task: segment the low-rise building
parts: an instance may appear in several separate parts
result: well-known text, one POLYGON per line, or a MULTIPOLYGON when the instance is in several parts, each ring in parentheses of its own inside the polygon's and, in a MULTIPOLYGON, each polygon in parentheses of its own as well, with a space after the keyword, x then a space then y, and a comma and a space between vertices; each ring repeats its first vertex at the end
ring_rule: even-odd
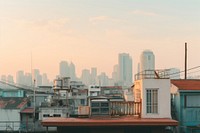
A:
POLYGON ((186 80, 171 80, 171 84, 172 100, 172 114, 174 114, 174 116, 173 117, 179 121, 179 132, 182 133, 199 133, 200 131, 200 80, 190 79, 186 80))
MULTIPOLYGON (((170 78, 161 76, 156 72, 158 71, 153 71, 151 76, 143 74, 139 76, 140 78, 136 78, 134 89, 135 93, 134 94, 135 101, 130 102, 120 101, 112 101, 110 98, 101 96, 90 96, 90 114, 89 118, 47 118, 42 121, 42 125, 46 127, 47 131, 49 127, 56 126, 59 133, 63 133, 67 131, 70 133, 89 133, 87 132, 94 133, 129 133, 133 132, 144 133, 166 133, 170 131, 175 133, 175 128, 179 123, 175 120, 171 119, 171 113, 170 105, 171 107, 170 101, 171 103, 170 94, 170 78)), ((99 90, 95 92, 101 92, 99 90)), ((95 87, 94 89, 99 89, 95 87)))
POLYGON ((122 86, 103 86, 99 89, 101 89, 101 95, 111 97, 118 97, 123 98, 123 93, 122 86))
POLYGON ((25 97, 25 91, 24 90, 16 89, 5 89, 3 90, 4 89, 0 90, 0 96, 3 97, 21 97, 21 98, 25 97))
POLYGON ((97 85, 90 85, 88 88, 88 96, 100 96, 101 94, 101 87, 97 85))
POLYGON ((0 131, 19 131, 21 126, 21 123, 20 112, 27 107, 28 101, 28 99, 27 98, 15 97, 0 97, 0 127, 0 131))

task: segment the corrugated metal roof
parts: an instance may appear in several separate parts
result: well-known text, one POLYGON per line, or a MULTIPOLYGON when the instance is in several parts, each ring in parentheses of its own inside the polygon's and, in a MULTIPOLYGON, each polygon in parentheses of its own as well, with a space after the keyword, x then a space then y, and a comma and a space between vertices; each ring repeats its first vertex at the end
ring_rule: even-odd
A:
POLYGON ((4 98, 0 98, 0 108, 3 109, 19 109, 23 107, 27 104, 28 100, 27 98, 12 97, 2 97, 4 98))
POLYGON ((60 118, 56 117, 58 118, 47 118, 42 121, 42 125, 45 126, 75 126, 73 127, 80 126, 89 126, 87 127, 97 126, 101 127, 102 126, 177 126, 178 124, 179 123, 175 120, 174 120, 167 118, 148 118, 150 119, 129 117, 110 118, 99 119, 85 118, 60 118))
POLYGON ((32 108, 26 108, 19 113, 31 114, 34 113, 34 109, 32 108))
POLYGON ((189 79, 185 80, 181 79, 182 80, 171 80, 171 83, 175 85, 179 90, 200 90, 200 80, 189 79))

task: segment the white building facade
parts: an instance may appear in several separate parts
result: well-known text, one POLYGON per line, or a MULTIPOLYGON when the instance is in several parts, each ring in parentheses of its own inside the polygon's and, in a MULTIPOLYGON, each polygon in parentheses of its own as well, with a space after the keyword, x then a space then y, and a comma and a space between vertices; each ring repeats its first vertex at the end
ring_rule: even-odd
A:
POLYGON ((139 80, 137 80, 135 81, 134 92, 134 101, 141 101, 142 103, 142 109, 141 117, 144 118, 171 118, 171 108, 170 85, 170 79, 168 78, 151 78, 145 79, 145 77, 143 77, 139 80))
POLYGON ((88 88, 88 96, 99 96, 101 92, 101 90, 100 86, 92 85, 91 84, 88 88))

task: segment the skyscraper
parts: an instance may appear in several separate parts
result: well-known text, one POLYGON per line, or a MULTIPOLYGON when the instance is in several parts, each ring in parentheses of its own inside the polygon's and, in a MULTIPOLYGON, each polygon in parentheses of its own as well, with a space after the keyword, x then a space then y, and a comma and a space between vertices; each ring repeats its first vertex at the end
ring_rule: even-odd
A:
POLYGON ((20 70, 22 71, 18 71, 16 74, 16 83, 19 84, 24 84, 24 71, 20 70))
POLYGON ((114 82, 115 84, 116 82, 116 85, 119 80, 119 68, 117 63, 116 65, 114 65, 112 74, 112 78, 114 82))
POLYGON ((91 68, 91 84, 95 85, 96 83, 97 73, 97 69, 98 68, 95 67, 91 68))
POLYGON ((120 53, 118 57, 119 74, 119 79, 122 85, 128 86, 132 85, 132 59, 129 55, 128 53, 120 53))
POLYGON ((14 80, 12 75, 8 75, 7 78, 7 82, 10 83, 14 83, 14 80))
POLYGON ((36 84, 36 86, 41 86, 42 84, 42 75, 40 74, 40 70, 38 69, 34 69, 33 72, 33 80, 35 80, 36 84))
POLYGON ((31 73, 25 73, 24 77, 25 85, 30 86, 34 85, 33 84, 32 81, 32 77, 31 73))
POLYGON ((69 66, 69 75, 71 80, 74 81, 76 80, 76 74, 75 69, 75 65, 71 62, 69 66))
POLYGON ((176 68, 169 68, 171 69, 167 69, 164 71, 168 73, 166 74, 169 74, 169 78, 172 79, 180 79, 180 69, 176 68))
POLYGON ((105 72, 103 72, 98 76, 99 86, 108 86, 109 84, 109 79, 105 72))
POLYGON ((1 81, 7 81, 7 79, 6 75, 2 75, 1 77, 1 81))
POLYGON ((146 51, 143 51, 140 57, 140 72, 147 70, 155 70, 155 57, 153 52, 149 50, 144 50, 146 51))
POLYGON ((70 76, 69 71, 69 67, 67 62, 66 61, 61 61, 60 64, 59 68, 60 66, 59 72, 60 70, 60 75, 59 73, 60 77, 69 77, 70 76))
POLYGON ((91 80, 90 70, 87 69, 83 69, 82 72, 81 78, 82 82, 86 85, 90 85, 91 84, 90 81, 91 81, 90 78, 91 80))
POLYGON ((46 73, 43 73, 42 76, 42 85, 45 86, 49 85, 49 80, 46 73))

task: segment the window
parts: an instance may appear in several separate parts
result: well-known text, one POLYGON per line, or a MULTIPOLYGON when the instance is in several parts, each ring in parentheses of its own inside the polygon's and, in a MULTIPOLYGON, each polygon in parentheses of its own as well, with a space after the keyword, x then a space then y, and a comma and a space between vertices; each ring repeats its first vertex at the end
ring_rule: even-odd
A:
POLYGON ((186 106, 187 107, 200 107, 200 95, 188 95, 190 96, 186 96, 186 102, 185 100, 186 104, 185 103, 186 106))
POLYGON ((151 60, 151 56, 149 54, 148 56, 148 60, 151 60))
POLYGON ((100 109, 98 108, 92 108, 91 110, 92 114, 99 114, 100 113, 100 109))
POLYGON ((158 113, 158 89, 147 89, 146 92, 146 112, 149 113, 154 113, 152 114, 158 113))
POLYGON ((96 102, 92 102, 91 106, 94 107, 99 107, 100 105, 100 103, 96 102))
POLYGON ((47 114, 43 114, 43 117, 49 117, 51 115, 47 114))
POLYGON ((81 105, 85 105, 85 100, 83 99, 81 99, 81 105))
POLYGON ((53 117, 61 117, 61 114, 54 114, 53 117))
POLYGON ((109 115, 109 103, 108 102, 98 101, 100 102, 94 101, 96 102, 91 102, 91 115, 109 115))
POLYGON ((109 107, 109 106, 108 102, 104 102, 106 103, 101 103, 101 107, 109 107))

